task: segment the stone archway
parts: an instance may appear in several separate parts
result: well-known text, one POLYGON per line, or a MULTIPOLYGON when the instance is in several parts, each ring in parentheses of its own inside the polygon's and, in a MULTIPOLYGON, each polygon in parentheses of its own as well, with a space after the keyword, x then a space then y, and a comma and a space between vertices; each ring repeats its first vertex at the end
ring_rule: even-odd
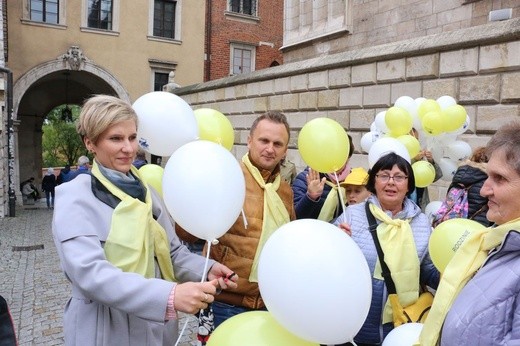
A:
MULTIPOLYGON (((13 129, 14 157, 14 184, 17 196, 17 204, 22 204, 22 199, 17 188, 21 180, 33 176, 39 181, 42 169, 41 150, 41 128, 46 115, 55 107, 66 103, 71 104, 81 105, 85 99, 94 94, 110 94, 130 102, 130 98, 128 93, 120 82, 108 71, 97 65, 86 57, 78 46, 71 46, 66 52, 55 59, 41 64, 30 69, 15 82, 13 89, 13 115, 14 125, 13 129)), ((9 196, 5 195, 1 197, 6 201, 9 196)))

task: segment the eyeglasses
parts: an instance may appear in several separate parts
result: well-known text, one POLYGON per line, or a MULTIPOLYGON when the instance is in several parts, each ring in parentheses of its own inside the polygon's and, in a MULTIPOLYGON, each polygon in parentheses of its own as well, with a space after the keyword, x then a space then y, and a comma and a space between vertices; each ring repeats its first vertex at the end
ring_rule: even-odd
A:
POLYGON ((387 174, 376 174, 376 177, 383 183, 388 183, 391 178, 393 179, 395 183, 401 183, 405 181, 408 177, 409 176, 403 175, 396 175, 392 176, 387 174))

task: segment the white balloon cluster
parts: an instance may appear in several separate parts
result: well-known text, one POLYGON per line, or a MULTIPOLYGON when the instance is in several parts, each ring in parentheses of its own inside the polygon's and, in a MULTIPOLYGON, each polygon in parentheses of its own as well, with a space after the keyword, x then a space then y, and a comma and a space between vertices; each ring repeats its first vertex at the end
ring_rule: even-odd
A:
POLYGON ((370 167, 383 155, 392 151, 402 156, 410 162, 410 158, 414 158, 423 148, 430 151, 435 161, 441 168, 444 180, 451 180, 459 162, 470 157, 472 150, 468 143, 456 138, 467 130, 470 124, 470 119, 463 106, 458 105, 453 97, 446 95, 440 97, 436 100, 421 98, 414 99, 409 96, 402 96, 397 99, 394 106, 385 111, 378 113, 370 127, 370 131, 362 136, 360 143, 362 149, 370 154, 368 158, 370 167))

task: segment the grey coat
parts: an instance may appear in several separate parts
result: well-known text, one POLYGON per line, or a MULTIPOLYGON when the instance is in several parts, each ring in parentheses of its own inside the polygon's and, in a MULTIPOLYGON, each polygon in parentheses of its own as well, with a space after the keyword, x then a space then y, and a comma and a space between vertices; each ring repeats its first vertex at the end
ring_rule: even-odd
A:
POLYGON ((520 231, 510 231, 506 236, 504 241, 499 250, 491 252, 485 264, 460 292, 449 312, 444 323, 441 336, 441 346, 482 345, 520 345, 520 231))
MULTIPOLYGON (((372 277, 372 300, 368 315, 361 329, 354 339, 357 343, 380 344, 393 327, 390 322, 382 326, 382 314, 384 303, 386 303, 388 294, 384 280, 377 279, 373 277, 376 263, 378 257, 372 236, 369 230, 369 226, 365 210, 365 202, 346 207, 345 213, 338 217, 334 224, 345 222, 351 226, 352 234, 352 238, 360 248, 366 259, 370 269, 372 277)), ((404 200, 404 209, 392 218, 397 219, 411 219, 410 224, 417 250, 420 263, 420 283, 436 288, 439 281, 439 273, 431 261, 428 251, 428 244, 431 231, 431 227, 427 217, 414 202, 407 198, 404 200)), ((380 207, 379 202, 375 196, 370 196, 368 201, 380 207)))
MULTIPOLYGON (((103 245, 109 233, 113 209, 95 197, 92 191, 90 175, 81 174, 72 181, 57 187, 53 223, 53 235, 64 273, 72 285, 72 296, 65 308, 64 321, 65 345, 172 345, 176 342, 178 328, 176 320, 165 322, 168 297, 175 284, 161 279, 156 265, 156 278, 148 279, 136 273, 123 272, 106 260, 103 245)), ((176 279, 181 282, 201 280, 205 259, 192 253, 181 244, 174 231, 173 223, 163 203, 152 188, 153 213, 165 230, 170 242, 170 251, 176 279)))

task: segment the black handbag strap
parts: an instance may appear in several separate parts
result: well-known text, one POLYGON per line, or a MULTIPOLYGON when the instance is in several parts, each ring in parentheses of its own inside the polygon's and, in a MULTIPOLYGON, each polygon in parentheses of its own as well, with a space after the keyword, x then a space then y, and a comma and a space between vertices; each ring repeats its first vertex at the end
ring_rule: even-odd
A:
POLYGON ((384 260, 384 253, 381 247, 377 234, 377 223, 369 207, 369 203, 368 200, 365 204, 365 208, 367 217, 369 224, 369 230, 373 238, 376 249, 379 257, 382 270, 382 275, 384 279, 389 294, 396 294, 396 288, 393 279, 392 279, 390 270, 384 260))

